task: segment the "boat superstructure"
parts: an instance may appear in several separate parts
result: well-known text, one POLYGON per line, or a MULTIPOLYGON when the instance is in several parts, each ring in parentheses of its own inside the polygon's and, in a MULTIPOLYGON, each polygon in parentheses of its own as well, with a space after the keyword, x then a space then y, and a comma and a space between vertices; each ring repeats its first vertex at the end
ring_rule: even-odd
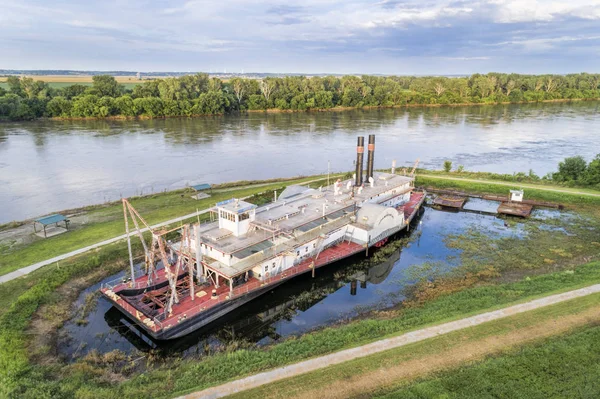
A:
MULTIPOLYGON (((352 179, 338 180, 331 185, 317 188, 295 185, 287 187, 273 202, 259 207, 243 200, 234 198, 217 203, 212 210, 214 221, 209 223, 186 225, 181 228, 181 241, 170 244, 165 238, 169 231, 153 231, 151 244, 144 244, 147 268, 141 275, 135 276, 131 260, 133 279, 103 285, 101 290, 106 297, 156 339, 168 339, 182 336, 205 325, 278 285, 298 275, 310 272, 314 275, 315 269, 361 252, 368 253, 370 247, 383 245, 389 237, 406 228, 422 204, 426 193, 414 191, 414 168, 410 175, 381 172, 373 171, 375 138, 372 134, 369 138, 367 168, 363 175, 364 138, 358 138, 356 172, 352 179)), ((125 219, 131 217, 137 230, 145 222, 124 199, 125 219)))

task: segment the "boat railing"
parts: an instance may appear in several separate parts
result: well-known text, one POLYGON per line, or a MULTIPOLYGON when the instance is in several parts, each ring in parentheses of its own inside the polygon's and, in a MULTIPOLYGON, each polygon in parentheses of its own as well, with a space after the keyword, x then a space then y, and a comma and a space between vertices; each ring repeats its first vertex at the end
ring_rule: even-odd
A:
POLYGON ((407 223, 405 223, 398 226, 396 226, 386 230, 370 240, 369 242, 369 246, 371 246, 380 241, 386 238, 399 231, 405 227, 407 223))
POLYGON ((323 234, 329 234, 335 230, 340 228, 350 223, 352 214, 348 214, 328 223, 323 224, 302 234, 297 237, 254 254, 231 266, 238 270, 249 270, 257 264, 264 261, 270 257, 275 256, 283 252, 290 251, 302 243, 311 241, 323 234))
POLYGON ((123 277, 116 278, 107 282, 101 283, 101 289, 110 289, 114 291, 114 288, 120 285, 126 285, 127 288, 144 288, 147 284, 147 280, 145 279, 142 281, 136 281, 146 275, 145 271, 141 270, 134 273, 134 282, 132 286, 131 281, 128 277, 123 276, 123 277))
MULTIPOLYGON (((194 316, 220 303, 229 301, 241 295, 244 295, 261 287, 268 286, 276 282, 289 278, 302 272, 306 272, 314 267, 314 264, 307 259, 302 263, 287 269, 281 273, 275 275, 263 280, 253 279, 234 288, 232 292, 227 291, 203 301, 203 302, 172 319, 162 315, 155 317, 153 320, 156 326, 161 329, 169 329, 182 322, 186 319, 194 316)), ((319 264, 327 264, 347 256, 347 254, 340 254, 336 255, 329 255, 321 256, 317 259, 319 264)), ((344 237, 341 238, 335 241, 337 245, 344 241, 344 237)))

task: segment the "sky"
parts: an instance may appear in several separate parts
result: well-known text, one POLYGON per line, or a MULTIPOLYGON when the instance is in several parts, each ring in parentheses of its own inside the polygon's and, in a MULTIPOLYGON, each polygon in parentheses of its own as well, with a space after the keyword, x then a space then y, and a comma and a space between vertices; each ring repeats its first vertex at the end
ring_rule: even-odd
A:
POLYGON ((464 74, 492 72, 545 73, 600 72, 600 0, 549 1, 545 0, 430 1, 426 0, 305 0, 301 1, 211 0, 169 1, 118 0, 88 1, 63 0, 45 1, 21 0, 0 0, 0 69, 56 69, 89 70, 243 72, 370 74, 464 74))

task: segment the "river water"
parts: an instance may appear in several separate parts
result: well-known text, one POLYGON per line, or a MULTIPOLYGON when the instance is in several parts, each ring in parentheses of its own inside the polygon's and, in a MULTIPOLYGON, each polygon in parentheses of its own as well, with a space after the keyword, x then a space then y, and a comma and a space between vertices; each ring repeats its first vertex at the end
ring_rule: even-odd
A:
POLYGON ((256 179, 325 173, 329 159, 333 171, 353 170, 356 135, 377 134, 375 168, 387 168, 395 158, 399 166, 410 165, 419 157, 424 168, 440 168, 446 158, 469 170, 509 173, 533 169, 539 176, 554 171, 558 162, 567 156, 582 155, 588 160, 600 151, 599 112, 600 102, 577 102, 570 103, 460 107, 367 110, 332 112, 231 115, 205 118, 132 121, 43 121, 0 124, 0 223, 33 217, 64 209, 115 200, 121 197, 183 187, 187 184, 223 182, 246 179, 256 179))

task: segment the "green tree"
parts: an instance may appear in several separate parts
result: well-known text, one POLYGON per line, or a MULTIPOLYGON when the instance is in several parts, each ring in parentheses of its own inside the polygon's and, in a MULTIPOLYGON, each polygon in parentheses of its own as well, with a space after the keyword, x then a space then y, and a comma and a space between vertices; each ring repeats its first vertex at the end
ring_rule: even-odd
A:
POLYGON ((92 77, 94 93, 100 97, 108 96, 111 97, 118 97, 123 94, 124 90, 123 85, 120 85, 113 76, 107 75, 97 75, 92 77))
POLYGON ((142 98, 138 98, 134 100, 134 107, 136 114, 141 115, 147 116, 152 118, 156 117, 160 117, 164 115, 163 111, 164 109, 163 101, 159 98, 153 97, 146 97, 142 98))
POLYGON ((31 78, 22 78, 20 81, 23 97, 31 99, 36 98, 44 99, 48 97, 49 91, 49 85, 41 81, 36 81, 31 78))
POLYGON ((10 92, 19 96, 23 96, 23 92, 21 86, 20 78, 16 76, 9 76, 6 81, 9 88, 10 92))
POLYGON ((138 115, 135 109, 133 100, 130 95, 125 95, 115 99, 114 105, 117 111, 117 114, 128 117, 133 117, 138 115))
POLYGON ((99 99, 96 105, 96 108, 94 113, 96 117, 106 117, 111 116, 116 114, 117 109, 114 103, 114 98, 108 96, 104 96, 99 99))
POLYGON ((62 96, 69 100, 81 95, 86 91, 87 87, 83 85, 79 84, 75 84, 73 85, 67 86, 63 88, 62 89, 62 96))
POLYGON ((595 158, 590 162, 584 175, 584 183, 591 185, 600 185, 600 154, 597 154, 595 158))
POLYGON ((449 173, 451 171, 452 167, 452 161, 448 160, 445 160, 443 164, 443 168, 445 172, 449 173))
POLYGON ((586 162, 583 157, 579 156, 570 157, 559 163, 558 172, 553 175, 553 179, 561 182, 576 181, 580 179, 586 172, 587 166, 586 162))
POLYGON ((0 97, 0 119, 16 119, 15 116, 20 105, 21 99, 18 95, 13 93, 10 93, 0 97))
POLYGON ((48 102, 46 109, 48 116, 53 117, 65 117, 67 118, 71 116, 72 103, 64 97, 60 96, 55 97, 48 102))
POLYGON ((87 94, 74 98, 73 100, 71 113, 73 117, 92 117, 96 116, 96 107, 98 100, 98 96, 91 94, 87 94))
POLYGON ((247 104, 249 110, 263 110, 267 108, 267 101, 264 96, 256 94, 251 94, 248 99, 247 104))
POLYGON ((159 85, 162 80, 158 79, 156 80, 151 80, 135 86, 132 94, 134 98, 151 97, 160 97, 159 85))

